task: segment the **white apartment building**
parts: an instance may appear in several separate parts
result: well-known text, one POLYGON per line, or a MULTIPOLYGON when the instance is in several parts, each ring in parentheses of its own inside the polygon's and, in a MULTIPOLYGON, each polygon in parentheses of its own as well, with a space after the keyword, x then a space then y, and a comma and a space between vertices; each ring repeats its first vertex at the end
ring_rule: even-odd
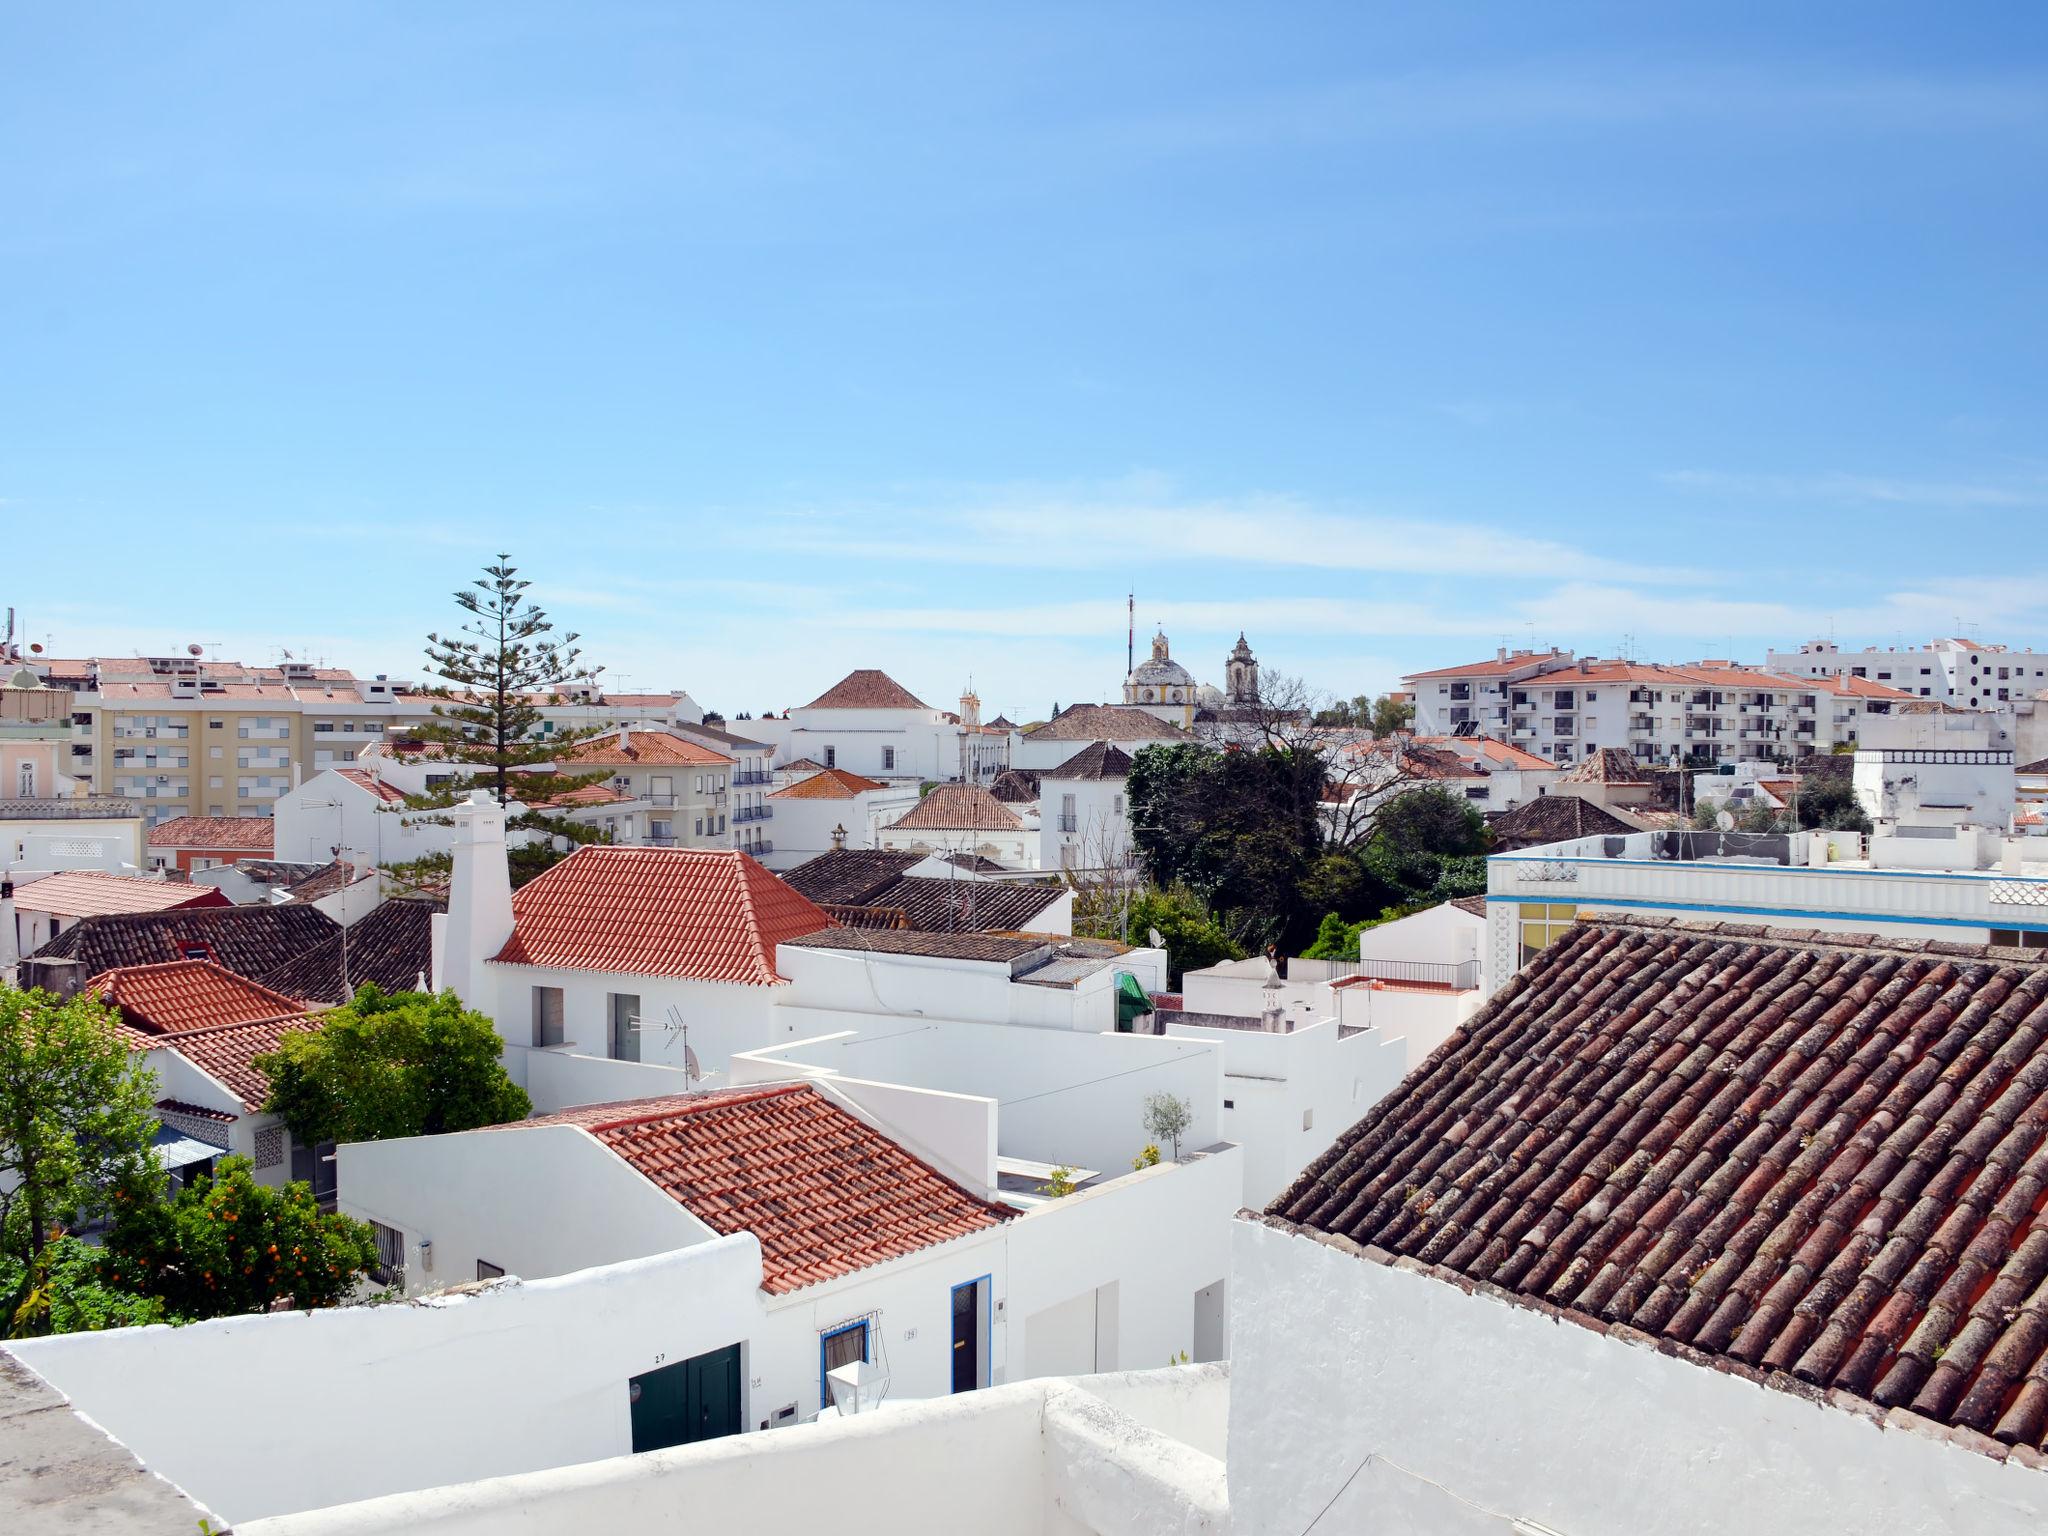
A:
POLYGON ((1417 735, 1485 734, 1561 763, 1578 761, 1605 747, 1621 748, 1644 762, 1716 763, 1797 758, 1856 741, 1862 720, 1915 696, 1884 682, 1857 676, 1794 678, 1715 659, 1674 666, 1575 656, 1567 651, 1510 651, 1502 648, 1493 660, 1413 674, 1402 680, 1415 697, 1417 735))
POLYGON ((1769 652, 1764 670, 1792 677, 1812 679, 1846 676, 1887 684, 1911 695, 1975 709, 2028 699, 2048 686, 2048 654, 1957 638, 1938 638, 1918 647, 1845 650, 1829 639, 1803 643, 1796 652, 1769 652))
POLYGON ((985 781, 1007 765, 1010 737, 1008 730, 978 724, 979 701, 968 694, 961 702, 975 720, 970 726, 961 716, 929 706, 879 669, 857 669, 805 706, 746 722, 749 733, 774 745, 777 765, 805 759, 821 768, 839 768, 877 780, 925 782, 985 781))

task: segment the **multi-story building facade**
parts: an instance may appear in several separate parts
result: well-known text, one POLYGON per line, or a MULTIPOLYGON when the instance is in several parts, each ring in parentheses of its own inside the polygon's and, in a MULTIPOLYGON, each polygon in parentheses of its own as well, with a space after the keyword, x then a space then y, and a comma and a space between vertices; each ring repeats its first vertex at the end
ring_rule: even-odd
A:
MULTIPOLYGON (((47 684, 72 689, 67 771, 98 793, 136 801, 148 826, 180 816, 268 816, 277 798, 314 773, 352 765, 368 747, 431 720, 438 700, 416 684, 288 659, 275 666, 251 666, 188 655, 52 660, 28 654, 20 660, 47 684)), ((542 716, 539 734, 546 736, 651 720, 663 723, 701 721, 701 711, 685 692, 609 695, 590 683, 533 701, 542 716)))
POLYGON ((1850 675, 1798 679, 1715 659, 1677 665, 1580 658, 1567 651, 1502 651, 1489 661, 1413 674, 1402 680, 1415 697, 1417 735, 1489 735, 1559 763, 1576 762, 1606 747, 1618 747, 1644 762, 1712 763, 1792 759, 1855 743, 1860 720, 1916 697, 1884 682, 1850 675))
POLYGON ((1988 709, 2028 699, 2048 687, 2048 654, 1957 638, 1939 638, 1919 647, 1845 650, 1829 639, 1806 642, 1795 652, 1769 652, 1764 666, 1771 672, 1801 678, 1851 677, 1889 685, 1918 698, 1929 698, 1971 709, 1988 709))

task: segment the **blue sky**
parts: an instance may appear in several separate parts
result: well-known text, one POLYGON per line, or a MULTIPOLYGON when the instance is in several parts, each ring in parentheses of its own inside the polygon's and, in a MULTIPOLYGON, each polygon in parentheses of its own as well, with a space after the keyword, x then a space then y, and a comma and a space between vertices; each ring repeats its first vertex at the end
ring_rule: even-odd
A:
POLYGON ((990 708, 1022 716, 1113 691, 1123 671, 1125 591, 1206 679, 1242 627, 1269 666, 1345 694, 1531 638, 1602 654, 1755 656, 1832 628, 1844 642, 1916 641, 1966 625, 1986 639, 2045 643, 2044 168, 2048 168, 2048 12, 2029 6, 1864 4, 1782 6, 576 5, 13 7, 0 15, 0 594, 59 655, 211 643, 250 660, 290 645, 366 671, 417 674, 420 639, 487 553, 507 548, 617 684, 684 687, 728 713, 803 702, 853 665, 882 665, 935 704, 973 677, 990 708))

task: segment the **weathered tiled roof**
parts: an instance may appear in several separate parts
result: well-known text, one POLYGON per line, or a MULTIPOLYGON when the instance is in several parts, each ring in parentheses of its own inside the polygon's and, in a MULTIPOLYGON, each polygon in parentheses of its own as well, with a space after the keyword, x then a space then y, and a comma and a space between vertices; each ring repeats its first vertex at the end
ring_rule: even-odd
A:
POLYGON ((1092 704, 1074 704, 1061 711, 1051 720, 1024 734, 1026 741, 1124 742, 1133 741, 1181 742, 1192 739, 1189 733, 1140 708, 1092 704))
POLYGON ((908 931, 852 932, 836 929, 794 938, 785 942, 795 948, 847 950, 988 962, 1012 962, 1046 948, 1054 941, 1044 936, 1003 933, 957 933, 938 931, 908 931))
POLYGON ((1586 923, 1548 949, 1307 1170, 1271 1207, 1271 1215, 1524 1298, 1596 1327, 1629 1326, 1697 1362, 1847 1395, 2039 1450, 2048 1431, 2048 998, 2048 966, 2024 950, 1645 919, 1586 923))
POLYGON ((1096 741, 1078 752, 1055 768, 1043 770, 1041 778, 1056 780, 1122 780, 1128 778, 1132 765, 1131 757, 1119 748, 1103 741, 1096 741))
POLYGON ((1647 784, 1651 781, 1631 753, 1621 748, 1603 746, 1560 775, 1559 783, 1624 784, 1630 785, 1647 784))
POLYGON ((901 709, 922 710, 929 707, 879 669, 857 669, 811 702, 807 707, 817 709, 901 709))
POLYGON ((278 965, 261 978, 267 986, 324 1006, 346 1002, 362 984, 373 984, 387 992, 415 990, 424 975, 431 984, 431 916, 446 909, 444 902, 422 898, 390 898, 348 927, 345 938, 338 928, 320 942, 278 965))
POLYGON ((1010 768, 998 773, 989 785, 989 791, 997 800, 1010 804, 1025 804, 1036 802, 1040 797, 1040 776, 1037 770, 1010 768))
POLYGON ((832 905, 832 915, 847 926, 905 928, 938 933, 1006 932, 1027 929, 1030 923, 1059 900, 1064 890, 1056 881, 997 881, 904 875, 889 881, 854 900, 832 905), (881 914, 875 918, 848 917, 851 912, 881 914))
POLYGON ((495 958, 498 962, 760 985, 776 983, 775 948, 779 942, 831 926, 831 920, 811 902, 739 850, 641 848, 592 845, 584 847, 513 893, 514 933, 495 958))
POLYGON ((146 913, 183 908, 228 906, 228 899, 218 888, 164 880, 122 876, 96 871, 76 871, 46 875, 15 887, 16 908, 67 918, 146 913))
POLYGON ((979 785, 947 783, 935 786, 917 804, 890 825, 901 829, 947 831, 1020 831, 1024 824, 1012 810, 979 785))
POLYGON ((904 851, 869 849, 836 849, 825 852, 780 874, 782 881, 808 899, 818 903, 859 904, 900 877, 910 867, 922 861, 923 855, 904 851))
POLYGON ((1574 794, 1547 794, 1487 818, 1494 834, 1493 851, 1504 852, 1587 836, 1617 835, 1640 829, 1637 825, 1574 794))
POLYGON ((372 795, 385 804, 399 804, 405 800, 404 792, 389 782, 366 770, 354 768, 338 768, 333 770, 341 778, 372 795))
POLYGON ((1000 1224, 1011 1213, 971 1195, 896 1143, 803 1084, 780 1084, 580 1109, 497 1128, 494 1134, 553 1124, 577 1125, 721 1235, 751 1231, 761 1246, 764 1291, 787 1293, 1000 1224))
POLYGON ((236 817, 182 816, 168 819, 149 829, 148 844, 152 847, 234 850, 268 853, 273 849, 275 824, 270 817, 236 817))
POLYGON ((87 980, 84 986, 117 1007, 124 1022, 146 1033, 164 1033, 269 1018, 305 1010, 302 998, 275 990, 209 961, 178 961, 108 970, 87 980))
POLYGON ((156 913, 86 917, 37 950, 37 956, 75 959, 91 975, 116 968, 193 958, 211 959, 228 969, 297 997, 307 994, 272 978, 278 967, 337 933, 338 924, 310 904, 285 904, 188 908, 156 913))

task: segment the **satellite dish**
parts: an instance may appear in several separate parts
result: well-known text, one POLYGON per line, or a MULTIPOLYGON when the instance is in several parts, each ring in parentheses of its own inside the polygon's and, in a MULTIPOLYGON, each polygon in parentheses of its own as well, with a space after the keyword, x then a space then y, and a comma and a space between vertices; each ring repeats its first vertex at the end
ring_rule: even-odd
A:
POLYGON ((1721 831, 1725 832, 1733 830, 1735 823, 1734 817, 1727 810, 1721 810, 1716 817, 1716 825, 1721 831))
POLYGON ((1164 948, 1164 940, 1157 927, 1148 927, 1147 933, 1150 947, 1157 948, 1164 948))
POLYGON ((188 654, 195 657, 203 655, 203 647, 197 643, 189 643, 186 648, 188 654))
POLYGON ((31 643, 29 649, 32 654, 41 654, 44 648, 41 643, 31 643))

